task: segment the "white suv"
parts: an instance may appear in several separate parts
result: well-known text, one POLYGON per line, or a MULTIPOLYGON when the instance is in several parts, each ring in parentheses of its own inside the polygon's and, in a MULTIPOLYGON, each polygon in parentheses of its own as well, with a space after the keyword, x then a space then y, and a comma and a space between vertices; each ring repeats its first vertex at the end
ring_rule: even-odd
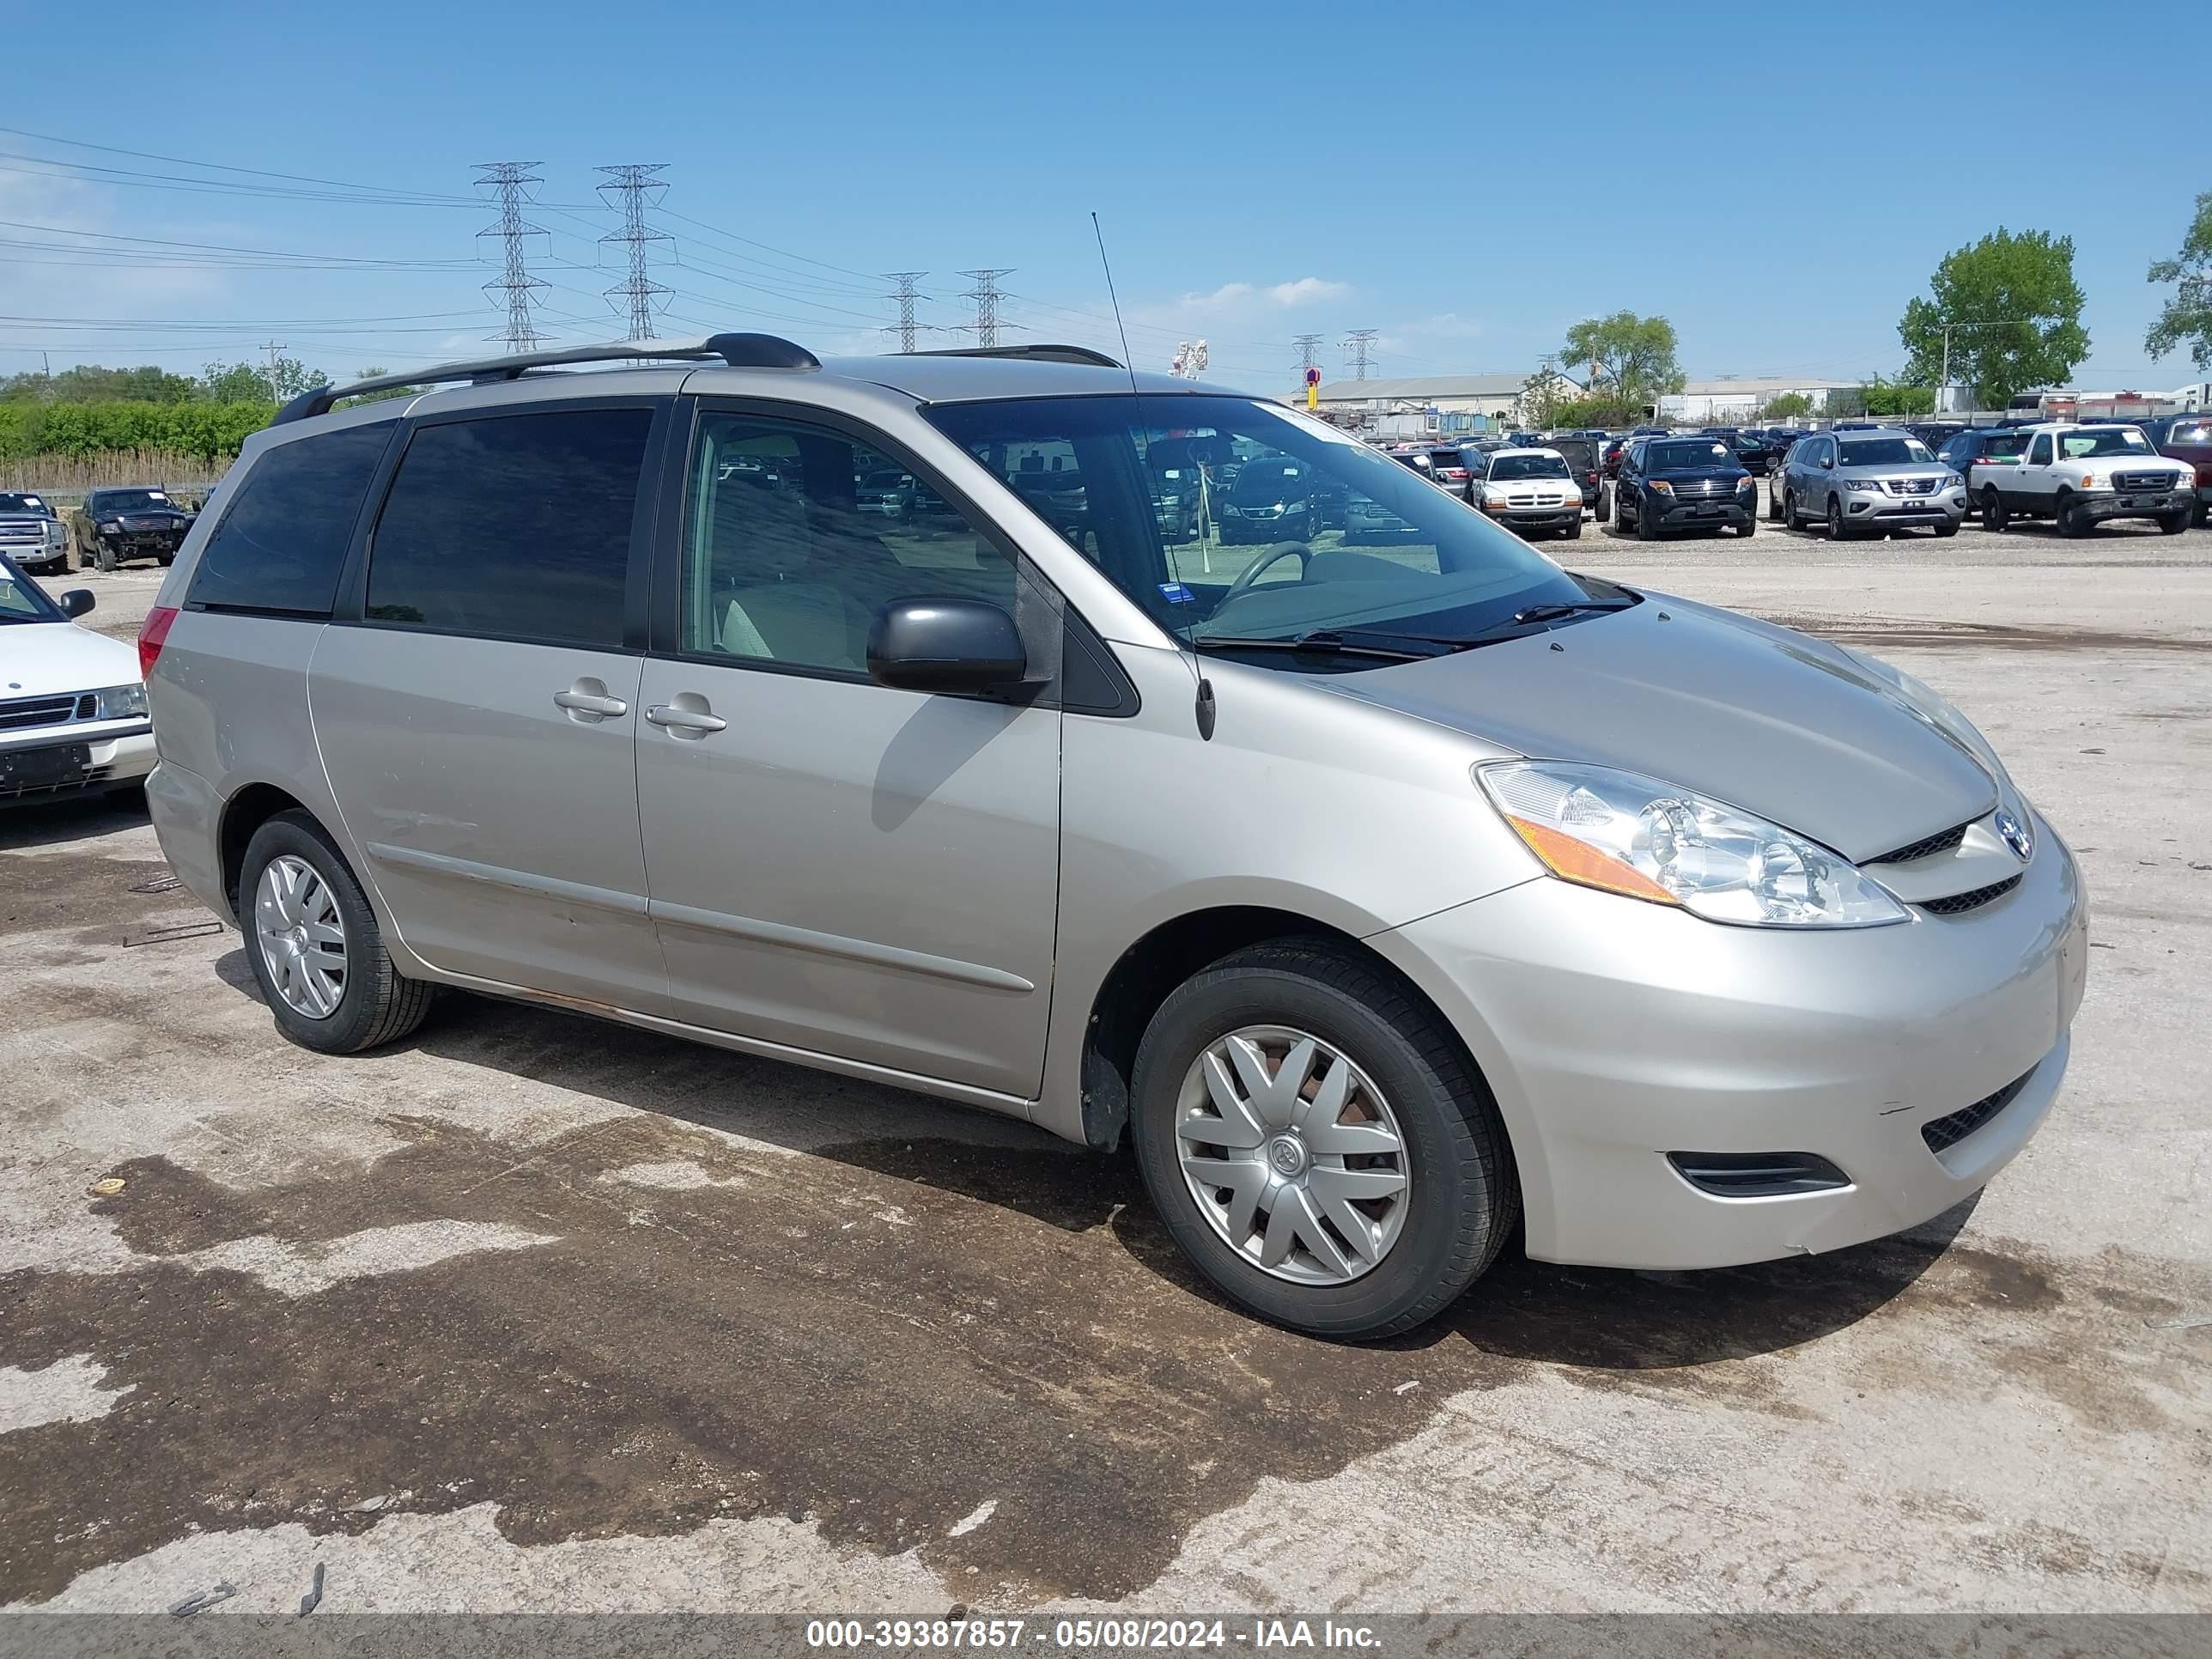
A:
POLYGON ((2051 422, 2028 428, 2028 443, 2017 465, 1972 464, 1967 478, 1971 496, 1981 507, 1986 529, 2000 531, 2011 518, 2051 518, 2062 536, 2084 536, 2106 520, 2127 518, 2155 520, 2163 533, 2177 534, 2189 526, 2195 504, 2193 469, 2160 455, 2139 427, 2051 422))

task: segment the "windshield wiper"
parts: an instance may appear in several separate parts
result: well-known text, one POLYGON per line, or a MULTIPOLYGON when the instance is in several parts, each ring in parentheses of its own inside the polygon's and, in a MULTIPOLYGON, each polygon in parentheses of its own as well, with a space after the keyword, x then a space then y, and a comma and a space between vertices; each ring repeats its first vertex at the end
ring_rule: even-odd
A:
POLYGON ((1363 629, 1316 629, 1292 637, 1210 635, 1194 637, 1194 648, 1200 650, 1236 649, 1278 650, 1321 655, 1365 655, 1396 660, 1414 660, 1445 655, 1466 647, 1467 641, 1363 629))
POLYGON ((1580 613, 1612 611, 1628 608, 1639 602, 1632 598, 1628 599, 1547 603, 1528 607, 1513 614, 1508 620, 1510 624, 1524 625, 1560 619, 1580 613))

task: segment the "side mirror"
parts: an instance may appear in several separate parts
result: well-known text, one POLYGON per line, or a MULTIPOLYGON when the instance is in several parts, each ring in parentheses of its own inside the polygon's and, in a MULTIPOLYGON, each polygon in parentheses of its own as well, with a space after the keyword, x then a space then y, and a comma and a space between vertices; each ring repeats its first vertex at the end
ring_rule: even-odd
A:
POLYGON ((80 588, 64 592, 58 598, 58 604, 65 615, 73 619, 83 616, 94 609, 97 597, 92 591, 80 588))
POLYGON ((967 598, 898 600, 882 608, 871 625, 866 648, 867 670, 877 684, 930 693, 972 693, 1022 680, 1027 670, 1026 652, 1013 619, 995 605, 967 598))
POLYGON ((1826 470, 1832 470, 1837 464, 1835 459, 1831 456, 1824 456, 1820 465, 1826 470))

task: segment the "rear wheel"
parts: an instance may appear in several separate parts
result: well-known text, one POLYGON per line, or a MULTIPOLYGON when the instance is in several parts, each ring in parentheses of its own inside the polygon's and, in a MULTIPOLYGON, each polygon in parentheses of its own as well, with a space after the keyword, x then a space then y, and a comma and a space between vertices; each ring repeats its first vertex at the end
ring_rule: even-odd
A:
POLYGON ((1982 500, 1983 526, 1990 532, 2002 532, 2006 529, 2008 520, 2007 510, 1998 489, 1993 485, 1985 488, 1982 500))
POLYGON ((1257 945, 1224 958, 1180 986, 1150 1023, 1135 1063, 1133 1122, 1138 1163, 1168 1231, 1205 1277, 1224 1295, 1263 1318, 1324 1338, 1373 1340, 1408 1330, 1438 1314, 1493 1261, 1513 1228, 1519 1206, 1509 1146, 1488 1091, 1439 1019, 1384 971, 1326 941, 1292 939, 1257 945))
POLYGON ((282 1033, 296 1043, 326 1054, 351 1054, 397 1040, 415 1030, 428 1009, 434 987, 399 975, 383 944, 375 916, 336 845, 310 815, 289 811, 271 817, 257 830, 248 845, 241 874, 239 907, 252 973, 282 1033))

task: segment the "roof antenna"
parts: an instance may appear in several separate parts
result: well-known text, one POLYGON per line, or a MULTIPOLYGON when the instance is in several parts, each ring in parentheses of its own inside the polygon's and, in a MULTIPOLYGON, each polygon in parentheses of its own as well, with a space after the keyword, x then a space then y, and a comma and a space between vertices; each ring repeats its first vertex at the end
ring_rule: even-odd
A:
MULTIPOLYGON (((1097 213, 1094 210, 1090 214, 1122 348, 1124 364, 1129 374, 1133 398, 1142 420, 1142 398, 1111 271, 1097 213)), ((1210 681, 1197 671, 1194 655, 1189 661, 1196 681, 1195 720, 1201 739, 1210 741, 1214 732, 1218 707, 1210 681)))

